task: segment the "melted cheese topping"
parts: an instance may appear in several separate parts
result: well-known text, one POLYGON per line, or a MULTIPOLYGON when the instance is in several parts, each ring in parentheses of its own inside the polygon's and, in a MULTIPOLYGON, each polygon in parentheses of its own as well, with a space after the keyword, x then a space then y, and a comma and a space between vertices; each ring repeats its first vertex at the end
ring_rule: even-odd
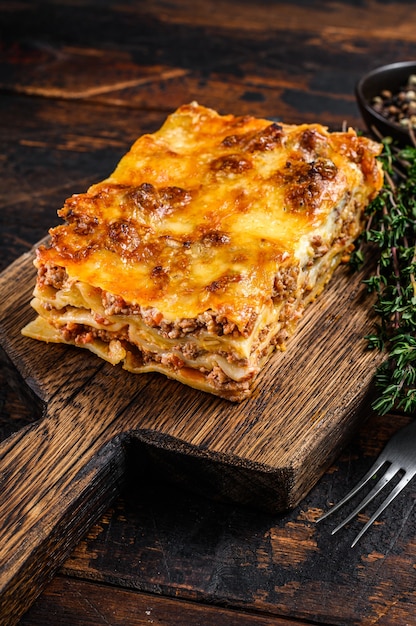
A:
MULTIPOLYGON (((341 235, 342 221, 338 216, 352 194, 355 205, 363 207, 381 186, 382 175, 374 157, 380 152, 379 146, 351 130, 345 133, 330 133, 321 124, 290 126, 252 117, 223 116, 194 103, 182 107, 168 118, 160 130, 137 140, 109 178, 93 186, 84 194, 72 196, 59 213, 66 223, 51 230, 51 247, 38 250, 37 267, 49 264, 64 267, 70 278, 119 296, 128 303, 158 309, 166 320, 194 318, 208 310, 224 315, 242 331, 272 298, 277 269, 308 265, 316 253, 316 236, 329 246, 341 235)), ((351 236, 359 234, 357 225, 351 236)))
POLYGON ((319 294, 363 227, 364 208, 382 186, 381 167, 376 160, 382 147, 352 131, 331 134, 323 125, 285 125, 251 117, 222 116, 193 102, 173 113, 158 132, 139 138, 109 178, 68 199, 59 214, 66 222, 50 230, 50 245, 37 250, 38 275, 32 305, 39 316, 21 331, 28 337, 86 348, 113 364, 122 363, 124 368, 134 373, 157 371, 189 385, 238 402, 251 394, 253 382, 276 345, 284 349, 286 339, 292 334, 305 306, 319 294))

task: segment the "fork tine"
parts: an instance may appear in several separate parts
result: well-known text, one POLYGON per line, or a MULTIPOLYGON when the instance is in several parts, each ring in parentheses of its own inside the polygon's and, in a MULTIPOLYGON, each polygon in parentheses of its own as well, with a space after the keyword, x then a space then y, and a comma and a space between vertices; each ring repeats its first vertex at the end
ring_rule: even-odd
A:
POLYGON ((415 444, 416 432, 416 418, 406 426, 396 431, 371 467, 358 483, 337 503, 325 513, 320 516, 315 522, 320 522, 340 508, 362 489, 371 478, 376 476, 379 470, 387 464, 386 469, 369 492, 355 508, 331 533, 334 534, 352 520, 354 516, 358 513, 379 494, 382 489, 401 471, 403 476, 361 530, 353 541, 351 547, 355 546, 358 541, 379 516, 404 488, 416 474, 415 444))
POLYGON ((331 534, 335 534, 337 532, 353 519, 357 513, 358 513, 369 503, 375 498, 378 494, 392 479, 396 475, 400 469, 397 465, 393 466, 392 464, 380 478, 371 490, 355 508, 335 529, 333 529, 331 534))
POLYGON ((381 504, 355 538, 351 545, 353 548, 362 536, 380 515, 395 498, 406 486, 413 477, 415 475, 416 471, 413 471, 409 473, 405 473, 399 482, 394 488, 389 495, 381 504))
POLYGON ((317 523, 323 520, 336 511, 352 498, 355 495, 359 492, 361 488, 365 486, 368 482, 386 462, 386 460, 380 456, 356 485, 339 501, 317 519, 316 522, 317 523))

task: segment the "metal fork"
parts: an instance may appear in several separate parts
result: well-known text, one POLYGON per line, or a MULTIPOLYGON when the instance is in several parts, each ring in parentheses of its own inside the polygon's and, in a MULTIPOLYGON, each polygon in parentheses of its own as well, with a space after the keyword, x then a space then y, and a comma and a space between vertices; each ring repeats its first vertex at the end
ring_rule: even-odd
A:
POLYGON ((353 489, 328 511, 318 518, 318 523, 336 511, 362 489, 382 468, 385 472, 379 479, 372 489, 345 519, 331 531, 332 536, 353 519, 355 515, 365 508, 396 475, 402 474, 402 477, 355 538, 350 547, 354 547, 362 536, 379 516, 416 474, 416 419, 406 426, 397 431, 389 441, 375 462, 353 489))

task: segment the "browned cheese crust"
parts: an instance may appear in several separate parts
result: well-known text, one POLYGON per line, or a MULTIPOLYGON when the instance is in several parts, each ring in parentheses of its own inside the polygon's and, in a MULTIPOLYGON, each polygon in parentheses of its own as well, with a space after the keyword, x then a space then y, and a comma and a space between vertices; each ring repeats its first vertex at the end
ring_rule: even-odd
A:
POLYGON ((382 171, 377 159, 381 146, 352 131, 332 133, 319 124, 287 125, 247 116, 222 115, 192 102, 173 113, 158 132, 139 138, 109 178, 68 199, 59 213, 64 223, 50 230, 50 244, 39 248, 36 261, 38 275, 32 305, 39 316, 22 331, 28 336, 46 341, 66 343, 87 348, 113 364, 121 363, 129 372, 161 372, 188 385, 238 402, 250 394, 255 378, 276 346, 284 349, 306 305, 318 295, 332 275, 337 265, 347 258, 362 227, 364 209, 382 186, 382 171))

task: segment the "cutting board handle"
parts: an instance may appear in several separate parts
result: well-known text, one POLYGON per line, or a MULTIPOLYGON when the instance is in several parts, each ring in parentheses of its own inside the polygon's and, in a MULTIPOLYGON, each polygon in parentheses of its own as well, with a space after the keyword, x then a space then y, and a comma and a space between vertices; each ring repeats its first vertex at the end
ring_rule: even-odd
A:
MULTIPOLYGON (((52 403, 43 417, 5 440, 0 446, 0 613, 2 626, 16 624, 90 526, 111 503, 116 494, 125 471, 125 455, 122 435, 112 435, 107 423, 98 420, 92 428, 80 428, 82 421, 78 419, 79 403, 78 398, 73 404, 65 407, 58 413, 56 403, 52 403)), ((107 415, 111 414, 111 403, 107 415)))
POLYGON ((10 381, 23 397, 30 396, 29 409, 41 414, 38 420, 0 443, 0 626, 16 624, 90 526, 113 501, 125 472, 125 442, 131 432, 139 428, 140 397, 148 381, 146 377, 127 376, 121 368, 115 368, 85 351, 68 349, 60 345, 47 345, 23 337, 21 330, 34 315, 29 306, 36 274, 33 264, 34 250, 18 259, 0 275, 0 367, 4 368, 10 381))

